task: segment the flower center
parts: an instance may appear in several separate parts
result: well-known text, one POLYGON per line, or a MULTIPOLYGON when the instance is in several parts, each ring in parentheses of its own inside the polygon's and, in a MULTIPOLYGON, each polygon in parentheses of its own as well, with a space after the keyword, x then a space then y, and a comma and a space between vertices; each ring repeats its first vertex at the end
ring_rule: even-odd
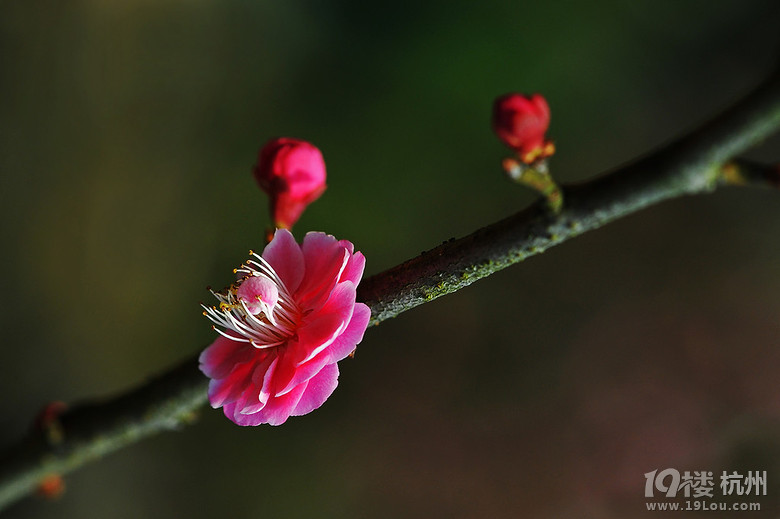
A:
POLYGON ((214 324, 215 331, 232 340, 249 343, 259 349, 275 347, 285 343, 295 332, 301 312, 285 285, 268 262, 259 255, 250 250, 250 259, 233 272, 242 276, 238 281, 220 292, 210 291, 220 301, 218 305, 209 307, 202 305, 205 314, 214 324))

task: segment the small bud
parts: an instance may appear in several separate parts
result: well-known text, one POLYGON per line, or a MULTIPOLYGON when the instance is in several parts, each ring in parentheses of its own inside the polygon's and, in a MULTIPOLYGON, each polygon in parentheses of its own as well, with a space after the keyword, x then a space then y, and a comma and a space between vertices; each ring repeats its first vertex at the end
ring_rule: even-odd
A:
POLYGON ((57 474, 51 474, 44 477, 37 485, 36 492, 38 495, 47 499, 57 499, 64 493, 65 485, 61 476, 57 474))
POLYGON ((271 215, 275 226, 279 228, 290 228, 297 222, 307 205, 317 199, 325 190, 326 171, 323 157, 319 149, 307 142, 290 138, 277 138, 270 141, 259 151, 258 162, 253 171, 254 176, 259 185, 270 197, 271 215))
POLYGON ((545 140, 545 134, 550 124, 550 109, 544 97, 538 94, 527 96, 515 93, 510 93, 497 98, 494 103, 492 124, 494 132, 508 146, 516 150, 521 161, 527 164, 543 159, 552 155, 555 151, 553 143, 545 140))
POLYGON ((41 431, 50 445, 57 445, 63 442, 64 436, 64 432, 60 421, 60 417, 67 409, 67 404, 60 401, 54 401, 45 405, 38 414, 35 419, 34 424, 35 429, 41 431))

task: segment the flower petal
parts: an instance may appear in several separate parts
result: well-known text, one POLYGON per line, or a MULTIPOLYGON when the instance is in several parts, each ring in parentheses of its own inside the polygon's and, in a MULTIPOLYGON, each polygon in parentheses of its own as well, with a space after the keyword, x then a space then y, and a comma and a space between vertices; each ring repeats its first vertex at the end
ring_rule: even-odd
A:
POLYGON ((236 365, 229 375, 221 379, 213 379, 209 384, 209 389, 208 394, 210 403, 213 408, 217 408, 226 404, 235 402, 241 395, 250 382, 253 366, 251 362, 247 362, 236 365))
POLYGON ((325 366, 318 374, 308 381, 305 390, 291 414, 295 416, 306 414, 320 407, 334 391, 338 384, 338 378, 339 372, 337 364, 333 363, 325 366))
POLYGON ((263 399, 262 390, 265 379, 273 377, 273 370, 277 358, 276 355, 267 355, 265 359, 256 365, 253 371, 251 379, 251 385, 247 387, 243 394, 235 403, 240 414, 253 414, 259 411, 266 405, 268 398, 263 399))
POLYGON ((269 366, 264 376, 261 389, 258 398, 261 403, 268 403, 273 392, 273 388, 276 369, 279 364, 279 357, 275 355, 275 357, 269 366))
POLYGON ((216 379, 221 379, 228 375, 235 365, 249 360, 254 353, 253 348, 247 347, 247 343, 231 340, 223 336, 219 336, 212 344, 203 351, 199 357, 199 368, 206 376, 216 379))
POLYGON ((331 345, 346 328, 352 316, 355 304, 356 288, 353 283, 347 281, 337 285, 331 293, 329 298, 317 314, 301 326, 298 332, 299 342, 306 348, 298 348, 297 352, 306 352, 305 356, 298 361, 298 365, 306 363, 331 345))
POLYGON ((282 396, 290 391, 297 386, 311 379, 319 373, 327 364, 331 363, 329 354, 321 354, 309 360, 304 364, 295 367, 289 378, 289 382, 280 390, 276 394, 276 396, 282 396))
POLYGON ((334 237, 320 232, 308 232, 301 247, 304 256, 305 266, 305 275, 296 293, 296 300, 301 307, 308 309, 317 308, 325 301, 338 280, 340 275, 344 269, 350 255, 348 251, 338 243, 334 237))
POLYGON ((288 341, 287 347, 280 351, 278 364, 274 376, 273 386, 270 390, 273 395, 282 396, 288 393, 295 387, 311 378, 319 372, 325 364, 331 363, 329 353, 324 352, 348 324, 340 314, 332 313, 323 315, 319 315, 311 322, 301 326, 298 330, 298 341, 288 341))
POLYGON ((284 395, 294 387, 314 376, 326 364, 331 363, 331 355, 326 351, 346 329, 352 317, 355 306, 356 288, 353 283, 347 281, 337 285, 331 293, 329 298, 317 313, 305 319, 297 331, 298 341, 289 342, 277 371, 275 385, 278 396, 284 395))
POLYGON ((339 277, 339 282, 350 281, 356 285, 361 281, 365 266, 365 258, 362 253, 358 252, 352 255, 351 255, 345 268, 341 275, 339 277))
POLYGON ((300 246, 298 245, 293 236, 287 229, 277 229, 273 239, 264 249, 262 256, 273 268, 290 292, 293 293, 297 290, 304 276, 305 267, 304 256, 300 246))
POLYGON ((313 358, 322 351, 331 345, 338 336, 346 327, 349 317, 345 317, 339 313, 328 313, 330 314, 319 315, 309 323, 301 327, 298 332, 299 336, 299 343, 305 344, 305 348, 300 348, 294 365, 299 366, 313 358))
POLYGON ((238 411, 235 403, 224 405, 223 410, 226 417, 238 425, 245 426, 256 426, 265 423, 262 416, 257 413, 253 414, 242 414, 238 411))
POLYGON ((361 303, 357 303, 354 308, 350 322, 344 331, 337 337, 328 350, 330 362, 336 362, 342 360, 353 352, 357 344, 361 342, 368 325, 371 313, 368 306, 361 303))
POLYGON ((252 416, 260 418, 263 423, 267 423, 271 425, 280 425, 286 421, 297 406, 306 389, 308 383, 304 382, 296 387, 291 391, 282 396, 270 398, 267 405, 260 411, 252 416))
POLYGON ((347 323, 354 309, 356 297, 356 285, 350 281, 345 281, 338 284, 330 293, 328 299, 318 312, 324 314, 328 314, 332 313, 340 315, 347 323))
POLYGON ((353 243, 348 240, 339 240, 338 243, 341 246, 345 248, 349 251, 350 255, 354 253, 354 247, 353 243))

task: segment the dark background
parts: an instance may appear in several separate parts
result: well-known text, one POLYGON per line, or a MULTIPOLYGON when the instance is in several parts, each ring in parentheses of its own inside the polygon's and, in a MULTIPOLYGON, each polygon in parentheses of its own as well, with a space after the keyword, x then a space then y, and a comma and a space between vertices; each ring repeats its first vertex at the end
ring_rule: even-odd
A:
MULTIPOLYGON (((553 173, 562 182, 582 181, 634 158, 711 116, 763 79, 777 58, 780 5, 776 1, 424 2, 179 1, 0 1, 0 277, 3 341, 0 369, 0 445, 20 437, 44 402, 105 396, 124 391, 206 346, 215 337, 197 304, 209 297, 204 287, 225 285, 249 248, 261 248, 268 206, 249 175, 259 145, 277 134, 309 140, 322 149, 328 166, 329 190, 306 212, 295 231, 322 230, 353 241, 368 258, 367 274, 379 272, 453 237, 461 236, 530 204, 534 194, 503 179, 499 161, 508 154, 489 129, 492 98, 509 91, 543 92, 552 107, 553 173)), ((204 410, 197 426, 144 441, 67 476, 67 492, 57 503, 30 499, 14 506, 8 518, 401 517, 655 517, 644 510, 644 473, 655 469, 769 471, 768 495, 759 499, 763 512, 741 512, 734 517, 775 517, 780 506, 780 272, 780 193, 734 188, 652 207, 368 331, 355 359, 341 362, 340 387, 320 410, 277 427, 238 428, 216 411, 204 410)), ((778 161, 776 139, 751 153, 753 158, 778 161)))

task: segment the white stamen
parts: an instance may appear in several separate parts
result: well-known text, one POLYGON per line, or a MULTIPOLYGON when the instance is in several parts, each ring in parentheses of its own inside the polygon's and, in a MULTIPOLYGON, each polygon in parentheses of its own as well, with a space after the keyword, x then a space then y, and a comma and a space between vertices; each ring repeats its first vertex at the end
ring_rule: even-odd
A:
POLYGON ((241 342, 252 342, 247 339, 232 336, 224 332, 215 326, 211 327, 218 333, 229 339, 241 342))
POLYGON ((260 255, 251 252, 252 258, 234 271, 242 276, 239 281, 221 292, 210 291, 218 301, 218 305, 209 307, 201 305, 206 316, 217 325, 213 328, 224 337, 241 342, 246 342, 259 349, 271 348, 284 344, 289 337, 294 334, 301 311, 297 306, 289 291, 271 265, 260 255), (253 315, 249 310, 246 301, 237 297, 238 289, 245 280, 254 276, 262 276, 273 282, 278 290, 278 299, 273 307, 265 301, 260 301, 260 311, 253 315))

